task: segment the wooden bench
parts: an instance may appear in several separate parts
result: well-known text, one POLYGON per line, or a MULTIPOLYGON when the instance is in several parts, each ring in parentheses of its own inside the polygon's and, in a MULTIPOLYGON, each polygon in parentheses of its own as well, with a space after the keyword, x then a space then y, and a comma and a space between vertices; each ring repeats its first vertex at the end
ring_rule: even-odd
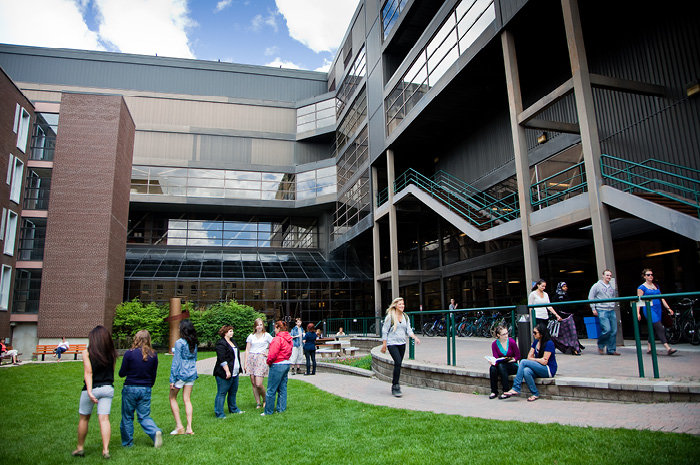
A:
MULTIPOLYGON (((57 344, 53 345, 37 345, 36 350, 32 355, 40 356, 42 361, 45 361, 45 355, 53 355, 56 348, 57 348, 57 344)), ((70 349, 62 353, 62 355, 74 355, 74 360, 77 360, 78 355, 82 353, 86 348, 87 344, 70 344, 70 349)))
MULTIPOLYGON (((9 363, 12 363, 12 356, 6 353, 12 350, 12 346, 6 346, 7 352, 3 354, 0 357, 0 366, 4 360, 7 359, 9 360, 9 363)), ((16 354, 17 360, 19 363, 19 358, 22 354, 23 353, 18 353, 16 354)))

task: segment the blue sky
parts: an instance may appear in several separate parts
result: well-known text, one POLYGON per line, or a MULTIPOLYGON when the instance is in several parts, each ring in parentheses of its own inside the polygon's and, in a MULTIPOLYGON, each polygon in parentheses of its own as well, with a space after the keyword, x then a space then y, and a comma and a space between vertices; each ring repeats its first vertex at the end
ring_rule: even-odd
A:
POLYGON ((107 51, 197 59, 312 70, 327 70, 348 27, 359 0, 0 0, 0 43, 107 51))

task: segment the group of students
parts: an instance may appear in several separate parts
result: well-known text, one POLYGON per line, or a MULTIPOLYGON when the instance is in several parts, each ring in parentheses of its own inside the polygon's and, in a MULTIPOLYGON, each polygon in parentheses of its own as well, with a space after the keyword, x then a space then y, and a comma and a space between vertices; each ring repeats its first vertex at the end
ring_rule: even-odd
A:
MULTIPOLYGON (((214 412, 217 418, 225 418, 224 404, 227 399, 229 414, 244 413, 235 405, 240 375, 249 373, 257 406, 263 409, 262 416, 285 411, 287 403, 287 379, 292 351, 292 338, 284 321, 276 321, 274 338, 266 332, 262 319, 256 319, 253 332, 246 338, 246 350, 242 364, 240 351, 233 338, 233 326, 225 325, 218 332, 221 338, 215 346, 217 357, 213 372, 217 385, 217 393, 214 402, 214 412), (262 380, 268 375, 268 386, 266 392, 262 380)), ((84 368, 84 383, 80 398, 77 448, 71 454, 80 458, 85 455, 84 446, 90 418, 96 404, 102 442, 102 457, 110 458, 109 446, 111 431, 109 418, 114 391, 114 373, 118 356, 110 332, 100 324, 88 334, 88 348, 82 353, 84 368)), ((125 378, 122 394, 120 433, 123 447, 133 447, 134 421, 135 412, 141 426, 157 448, 163 445, 163 433, 151 417, 151 397, 158 367, 158 356, 152 347, 150 332, 141 329, 134 337, 131 348, 124 355, 118 375, 125 378)), ((196 366, 198 338, 191 320, 183 320, 180 324, 180 337, 175 343, 170 374, 169 400, 176 426, 170 435, 195 434, 192 428, 193 412, 191 393, 198 375, 196 366), (182 390, 187 424, 182 423, 177 396, 182 390)))

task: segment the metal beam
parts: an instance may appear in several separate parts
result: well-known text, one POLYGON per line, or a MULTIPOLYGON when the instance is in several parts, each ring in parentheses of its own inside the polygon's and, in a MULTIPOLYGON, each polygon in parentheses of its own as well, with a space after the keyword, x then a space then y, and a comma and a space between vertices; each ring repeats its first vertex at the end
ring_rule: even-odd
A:
POLYGON ((517 118, 518 124, 522 124, 532 119, 535 115, 551 106, 573 91, 573 78, 570 78, 556 89, 539 100, 526 109, 518 113, 517 118))
POLYGON ((568 123, 548 120, 536 119, 532 119, 521 125, 527 128, 536 129, 549 130, 562 133, 576 134, 580 134, 580 128, 578 123, 568 123))
POLYGON ((636 81, 605 76, 591 73, 590 76, 591 85, 596 88, 608 89, 636 94, 652 96, 665 96, 665 88, 662 86, 636 81))

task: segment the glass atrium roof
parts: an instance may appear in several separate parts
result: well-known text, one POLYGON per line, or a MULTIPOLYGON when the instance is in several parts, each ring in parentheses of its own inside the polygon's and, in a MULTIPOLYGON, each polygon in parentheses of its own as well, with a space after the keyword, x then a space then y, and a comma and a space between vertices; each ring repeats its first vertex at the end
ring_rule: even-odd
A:
POLYGON ((364 281, 373 279, 370 273, 346 261, 326 260, 319 251, 273 251, 237 250, 214 251, 198 249, 176 248, 128 247, 126 253, 125 280, 255 280, 318 281, 364 281))

